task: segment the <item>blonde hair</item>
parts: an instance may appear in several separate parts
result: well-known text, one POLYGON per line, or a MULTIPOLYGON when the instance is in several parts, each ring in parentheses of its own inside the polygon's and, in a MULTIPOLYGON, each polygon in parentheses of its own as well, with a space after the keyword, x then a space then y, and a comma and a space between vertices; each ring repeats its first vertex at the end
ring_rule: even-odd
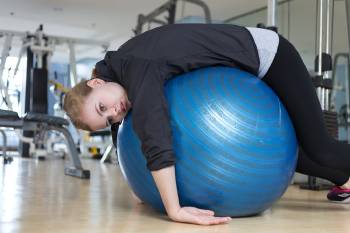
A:
MULTIPOLYGON (((90 127, 81 120, 80 116, 82 107, 85 102, 86 97, 91 93, 92 89, 91 87, 87 85, 88 80, 83 80, 80 82, 72 88, 65 94, 63 108, 69 117, 76 128, 85 130, 92 131, 90 127)), ((93 69, 91 79, 96 78, 98 78, 98 76, 95 69, 93 69)))

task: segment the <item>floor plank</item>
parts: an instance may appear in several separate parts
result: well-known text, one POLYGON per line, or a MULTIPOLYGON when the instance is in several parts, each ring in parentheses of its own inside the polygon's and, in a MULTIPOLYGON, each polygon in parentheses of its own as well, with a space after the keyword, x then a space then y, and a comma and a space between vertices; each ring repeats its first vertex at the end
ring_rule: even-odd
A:
POLYGON ((304 232, 350 233, 350 205, 335 204, 327 201, 325 197, 326 191, 307 191, 291 186, 281 200, 270 209, 258 217, 242 218, 233 219, 229 224, 205 227, 171 222, 164 216, 158 214, 146 205, 138 204, 132 197, 118 167, 111 164, 101 164, 97 161, 89 160, 83 160, 84 166, 91 170, 92 175, 90 180, 82 180, 63 175, 64 161, 57 159, 49 159, 45 161, 38 161, 31 159, 16 159, 11 165, 0 165, 0 233, 7 233, 23 232, 28 233, 40 233, 95 232, 132 233, 136 232, 165 233, 227 232, 234 233, 248 232, 271 233, 277 232, 290 233, 304 232))

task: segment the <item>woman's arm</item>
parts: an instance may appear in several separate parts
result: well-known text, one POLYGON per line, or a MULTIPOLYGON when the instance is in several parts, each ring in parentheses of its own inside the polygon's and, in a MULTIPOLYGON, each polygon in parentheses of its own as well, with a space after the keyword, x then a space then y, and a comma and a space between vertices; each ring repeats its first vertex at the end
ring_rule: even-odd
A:
POLYGON ((180 207, 176 184, 174 163, 175 165, 175 155, 173 148, 172 134, 167 103, 164 93, 164 86, 165 78, 159 68, 159 64, 146 59, 136 59, 128 61, 128 69, 124 73, 129 83, 130 89, 127 95, 134 97, 132 114, 133 122, 133 127, 141 142, 141 147, 147 161, 147 168, 151 170, 158 189, 167 212, 170 218, 175 221, 207 225, 227 222, 230 218, 225 217, 221 218, 215 217, 212 211, 198 209, 191 207, 180 207))
POLYGON ((177 189, 175 175, 175 166, 171 166, 156 171, 152 171, 152 175, 155 181, 160 194, 164 205, 168 215, 173 221, 205 225, 211 225, 224 223, 228 222, 232 218, 228 217, 215 217, 213 211, 200 209, 192 207, 180 207, 177 189))

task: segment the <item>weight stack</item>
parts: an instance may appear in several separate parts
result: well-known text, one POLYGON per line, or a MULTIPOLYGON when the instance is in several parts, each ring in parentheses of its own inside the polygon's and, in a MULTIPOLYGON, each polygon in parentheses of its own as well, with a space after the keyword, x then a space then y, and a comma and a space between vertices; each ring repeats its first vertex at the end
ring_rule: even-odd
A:
POLYGON ((327 129, 331 136, 335 138, 336 139, 338 139, 338 125, 337 116, 337 112, 335 112, 327 110, 323 110, 324 118, 326 126, 327 129))

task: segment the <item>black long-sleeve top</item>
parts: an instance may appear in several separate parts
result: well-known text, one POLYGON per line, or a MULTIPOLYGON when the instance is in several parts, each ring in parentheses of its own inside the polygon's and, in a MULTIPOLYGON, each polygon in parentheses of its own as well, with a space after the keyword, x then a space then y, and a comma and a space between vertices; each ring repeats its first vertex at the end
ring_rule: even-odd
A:
POLYGON ((160 27, 146 32, 131 39, 124 44, 116 51, 110 51, 106 53, 105 58, 97 63, 95 68, 100 77, 107 81, 117 82, 125 88, 132 105, 133 127, 141 142, 143 152, 146 157, 148 169, 156 170, 175 164, 175 157, 172 145, 172 137, 166 100, 163 89, 167 80, 185 72, 208 66, 221 66, 238 67, 256 75, 259 67, 259 59, 257 49, 252 36, 246 28, 234 25, 216 24, 175 24, 160 27))

